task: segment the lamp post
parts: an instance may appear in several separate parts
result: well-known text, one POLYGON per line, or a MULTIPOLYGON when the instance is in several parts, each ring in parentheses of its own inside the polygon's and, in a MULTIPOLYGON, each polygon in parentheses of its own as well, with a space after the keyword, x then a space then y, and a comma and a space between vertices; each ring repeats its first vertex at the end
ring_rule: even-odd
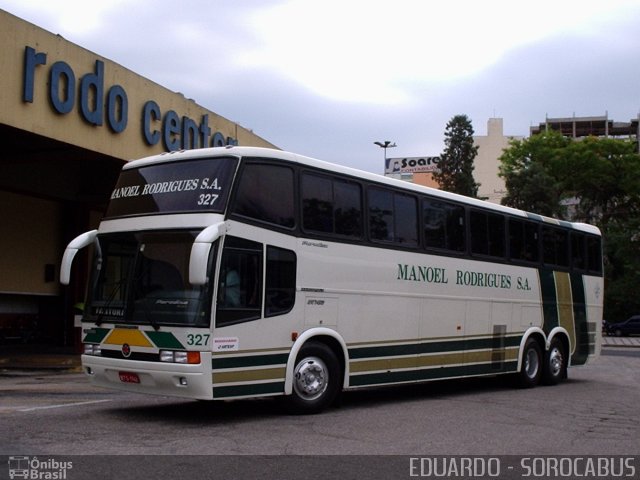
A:
POLYGON ((377 145, 382 148, 383 148, 384 152, 384 158, 386 162, 386 152, 387 148, 393 148, 397 146, 395 142, 393 143, 387 140, 388 141, 380 142, 377 141, 373 143, 377 145))
POLYGON ((374 144, 379 146, 380 147, 384 150, 384 168, 386 172, 387 164, 387 156, 386 152, 388 148, 393 148, 397 146, 395 142, 391 143, 393 142, 386 140, 388 141, 381 142, 377 141, 373 142, 374 144))

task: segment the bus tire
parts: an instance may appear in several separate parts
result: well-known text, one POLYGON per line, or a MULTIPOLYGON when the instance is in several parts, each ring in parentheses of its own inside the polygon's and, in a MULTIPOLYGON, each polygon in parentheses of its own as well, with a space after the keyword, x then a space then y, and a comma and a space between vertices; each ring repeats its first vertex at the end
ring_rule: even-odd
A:
POLYGON ((534 338, 529 338, 524 346, 521 369, 518 375, 519 386, 522 388, 531 388, 537 386, 540 382, 542 376, 543 364, 542 350, 538 342, 534 338))
POLYGON ((292 394, 286 397, 289 411, 295 414, 313 414, 321 412, 333 402, 339 390, 341 374, 338 359, 330 347, 325 344, 316 342, 307 342, 301 349, 296 359, 293 374, 293 383, 292 394))
POLYGON ((552 340, 548 350, 545 355, 542 380, 545 385, 557 385, 562 379, 566 378, 567 364, 567 358, 564 345, 562 341, 556 337, 552 340))

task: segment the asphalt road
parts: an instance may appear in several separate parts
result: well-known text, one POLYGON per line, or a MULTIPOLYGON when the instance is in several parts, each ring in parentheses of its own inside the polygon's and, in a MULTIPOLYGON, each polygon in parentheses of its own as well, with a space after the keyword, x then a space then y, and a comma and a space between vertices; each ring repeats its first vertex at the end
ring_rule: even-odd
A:
MULTIPOLYGON (((385 468, 409 478, 409 456, 464 455, 516 456, 575 455, 640 455, 640 351, 605 349, 605 354, 588 366, 569 369, 569 380, 557 386, 524 390, 513 388, 502 378, 449 381, 390 389, 365 390, 345 394, 341 406, 315 416, 289 416, 274 399, 211 403, 138 395, 97 389, 88 385, 82 374, 47 374, 39 372, 16 372, 0 375, 0 455, 51 458, 79 455, 117 455, 109 460, 111 470, 92 478, 117 478, 121 469, 141 468, 147 455, 167 455, 152 462, 165 473, 180 464, 188 472, 193 466, 196 478, 235 478, 241 468, 249 468, 246 455, 267 455, 249 467, 258 466, 255 478, 272 478, 267 472, 289 468, 303 478, 330 478, 342 464, 348 464, 351 477, 340 470, 342 478, 376 478, 385 468), (391 456, 380 465, 374 456, 391 456), (223 455, 232 457, 187 457, 194 455, 223 455), (360 455, 368 456, 364 464, 360 455), (356 457, 325 457, 331 455, 356 457)), ((106 471, 104 458, 97 457, 95 466, 85 456, 85 471, 106 471)), ((82 469, 76 456, 76 469, 65 478, 83 478, 82 469)), ((0 479, 7 473, 0 462, 0 479)), ((253 478, 247 471, 242 471, 243 478, 253 478)))

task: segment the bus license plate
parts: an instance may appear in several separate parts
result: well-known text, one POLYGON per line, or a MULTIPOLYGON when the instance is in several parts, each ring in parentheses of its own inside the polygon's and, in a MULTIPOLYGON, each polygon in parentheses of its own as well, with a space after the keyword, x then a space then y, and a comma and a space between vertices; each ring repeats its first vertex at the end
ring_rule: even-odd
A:
POLYGON ((130 372, 119 372, 119 377, 121 382, 128 383, 134 383, 138 384, 140 383, 140 379, 138 375, 138 374, 130 372))

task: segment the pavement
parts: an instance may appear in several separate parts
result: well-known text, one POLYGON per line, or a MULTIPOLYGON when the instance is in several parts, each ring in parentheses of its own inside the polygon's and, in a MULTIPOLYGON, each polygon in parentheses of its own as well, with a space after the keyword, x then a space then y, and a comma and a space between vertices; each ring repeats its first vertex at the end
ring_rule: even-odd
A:
MULTIPOLYGON (((38 371, 61 372, 81 372, 81 367, 80 355, 73 346, 68 348, 31 345, 0 345, 0 375, 10 373, 14 371, 38 371)), ((610 349, 640 348, 640 336, 630 337, 614 337, 604 336, 602 344, 604 349, 610 349)))
POLYGON ((622 337, 604 336, 602 345, 605 347, 636 347, 640 348, 640 336, 628 337, 622 337))
POLYGON ((25 345, 16 344, 12 345, 0 345, 0 375, 12 371, 48 371, 53 372, 58 371, 62 372, 81 371, 81 367, 80 354, 76 352, 74 347, 54 347, 43 345, 25 345))

